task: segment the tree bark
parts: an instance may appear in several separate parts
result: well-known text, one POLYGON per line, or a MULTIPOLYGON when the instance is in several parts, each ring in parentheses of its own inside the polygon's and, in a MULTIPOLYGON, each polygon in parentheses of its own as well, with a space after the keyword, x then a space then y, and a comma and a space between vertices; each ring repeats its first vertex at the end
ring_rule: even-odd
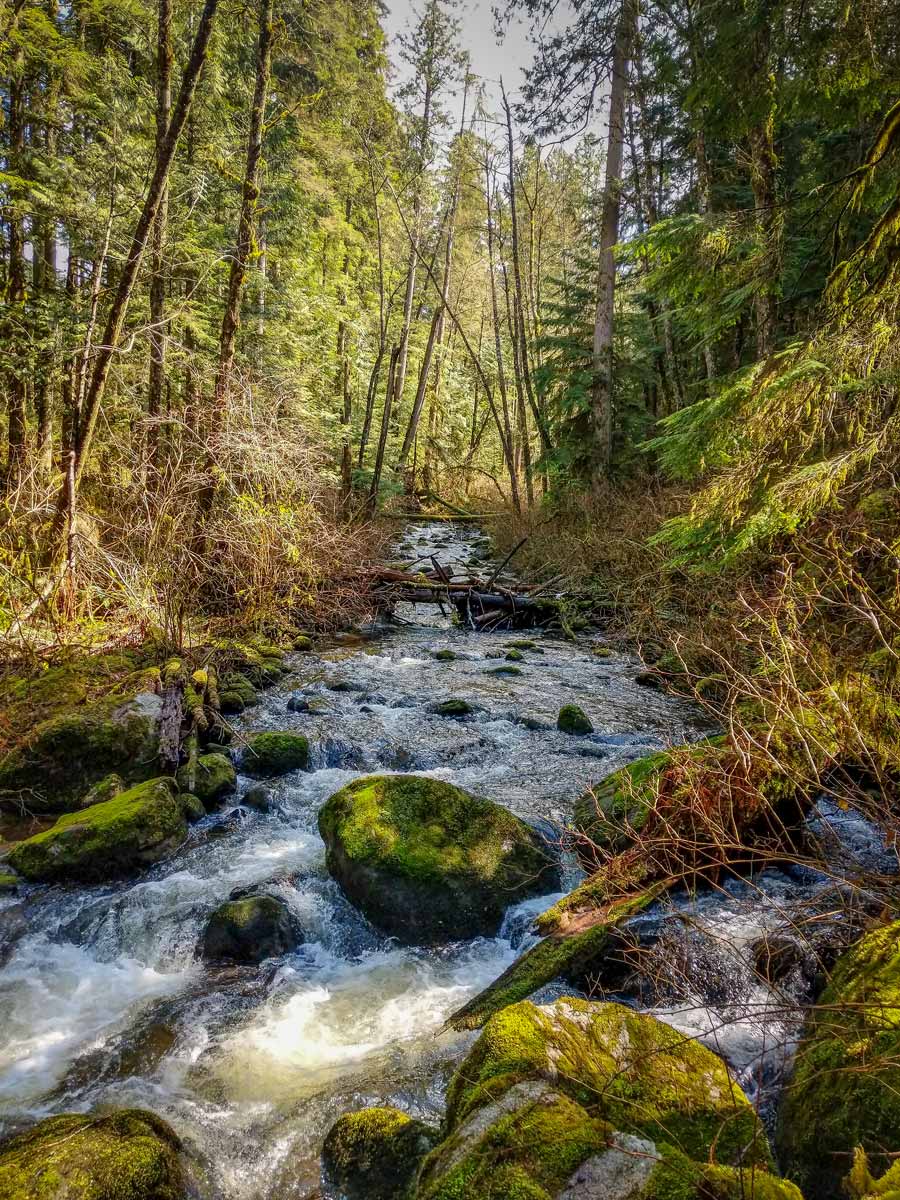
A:
MULTIPOLYGON (((24 366, 16 354, 12 354, 8 380, 8 406, 7 457, 3 484, 5 493, 12 494, 20 486, 25 470, 27 453, 26 384, 24 366)), ((21 344, 22 332, 16 329, 16 318, 23 316, 26 297, 26 273, 24 220, 17 197, 12 196, 8 229, 8 263, 7 297, 11 319, 7 324, 5 339, 7 346, 21 344)), ((24 103, 25 99, 24 52, 18 45, 12 57, 8 89, 9 102, 8 135, 9 143, 8 160, 12 174, 21 176, 24 165, 25 127, 24 103)), ((17 21, 24 4, 19 0, 13 12, 13 22, 17 21)))
POLYGON ((594 485, 600 485, 608 476, 612 453, 613 423, 613 336, 616 278, 614 248, 618 241, 621 204, 621 183, 628 66, 637 26, 639 0, 623 0, 617 27, 613 52, 606 159, 604 197, 601 222, 596 311, 594 325, 592 402, 595 448, 594 485))
POLYGON ((754 69, 753 78, 761 83, 764 93, 763 115, 749 132, 751 183, 754 200, 754 218, 762 262, 762 278, 754 296, 754 314, 756 329, 757 357, 763 361, 774 351, 777 319, 777 298, 781 265, 779 221, 777 205, 777 157, 774 144, 774 123, 776 107, 775 81, 772 74, 771 53, 771 24, 768 11, 770 6, 764 3, 757 22, 752 48, 754 69))
POLYGON ((236 246, 231 262, 226 300, 220 334, 219 363, 215 386, 211 426, 211 433, 219 433, 224 425, 235 355, 236 337, 240 321, 240 302, 247 266, 252 253, 256 210, 259 197, 259 173, 262 154, 266 99, 271 70, 273 31, 273 0, 260 0, 255 83, 236 246))
MULTIPOLYGON (((147 459, 152 466, 157 464, 159 441, 159 419, 163 403, 167 334, 167 323, 165 319, 166 271, 165 252, 168 200, 168 182, 163 184, 158 210, 151 231, 150 332, 150 359, 147 408, 149 423, 147 434, 147 459)), ((171 44, 172 0, 158 0, 157 52, 156 153, 157 163, 164 152, 166 136, 171 115, 171 92, 172 48, 171 44)))

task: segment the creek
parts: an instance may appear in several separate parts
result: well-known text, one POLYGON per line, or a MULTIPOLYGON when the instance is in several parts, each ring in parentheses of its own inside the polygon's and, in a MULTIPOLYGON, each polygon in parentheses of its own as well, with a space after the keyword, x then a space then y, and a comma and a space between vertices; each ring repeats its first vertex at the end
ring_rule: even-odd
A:
MULTIPOLYGON (((199 822, 180 851, 133 882, 113 886, 33 888, 18 900, 0 900, 0 922, 20 928, 0 974, 0 1133, 10 1133, 46 1115, 107 1105, 148 1107, 167 1119, 208 1166, 210 1193, 226 1200, 305 1200, 320 1195, 319 1153, 324 1133, 340 1113, 369 1104, 393 1104, 433 1122, 440 1118, 447 1080, 474 1035, 441 1032, 446 1017, 504 970, 532 942, 531 919, 557 896, 529 901, 509 911, 500 935, 432 949, 402 948, 367 925, 327 875, 315 818, 323 800, 353 778, 376 772, 424 772, 500 802, 529 821, 558 826, 570 819, 574 800, 587 785, 649 752, 704 736, 704 718, 683 701, 635 682, 644 664, 627 654, 596 655, 588 633, 572 643, 552 634, 471 633, 452 626, 435 605, 398 610, 408 624, 380 627, 290 660, 290 674, 236 722, 237 734, 266 729, 297 730, 311 738, 312 769, 274 781, 272 808, 266 815, 231 803, 199 822), (209 968, 195 951, 209 914, 236 890, 259 885, 288 902, 306 937, 297 951, 254 968, 209 968), (556 731, 556 713, 567 702, 583 706, 598 732, 573 738, 556 731), (515 674, 496 674, 511 638, 534 637, 515 674), (476 710, 462 721, 431 712, 436 700, 465 698, 476 710), (302 693, 311 711, 288 712, 289 699, 302 693), (455 652, 452 662, 433 657, 442 648, 455 652)), ((743 1085, 770 1108, 799 1027, 799 1008, 815 985, 814 958, 821 940, 840 941, 865 909, 865 895, 839 874, 796 870, 773 871, 692 897, 676 895, 629 922, 626 938, 633 945, 609 991, 698 1036, 725 1056, 743 1085), (773 985, 752 969, 760 937, 787 926, 809 932, 773 985)), ((481 562, 490 552, 478 528, 429 522, 408 526, 396 554, 409 560, 433 553, 445 564, 481 562)), ((815 819, 837 829, 841 853, 885 856, 872 830, 822 803, 815 819)))

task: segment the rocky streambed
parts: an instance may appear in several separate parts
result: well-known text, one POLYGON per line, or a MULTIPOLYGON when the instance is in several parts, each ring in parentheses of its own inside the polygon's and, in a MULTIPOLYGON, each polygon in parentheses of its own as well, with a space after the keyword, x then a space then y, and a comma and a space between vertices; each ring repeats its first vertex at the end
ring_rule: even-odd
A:
MULTIPOLYGON (((301 733, 310 742, 308 763, 259 783, 240 773, 234 795, 195 824, 181 847, 128 883, 26 888, 0 901, 6 960, 0 972, 0 1131, 10 1136, 56 1114, 142 1107, 166 1119, 200 1169, 197 1187, 224 1200, 288 1200, 341 1194, 319 1174, 322 1140, 341 1115, 374 1106, 395 1109, 429 1126, 439 1126, 446 1109, 448 1084, 477 1035, 447 1031, 445 1021, 536 942, 531 922, 580 878, 574 859, 559 862, 554 890, 509 905, 499 931, 458 940, 406 944, 369 924, 328 872, 318 816, 327 799, 363 776, 413 773, 496 801, 552 842, 584 788, 634 760, 708 734, 701 715, 673 696, 641 686, 642 662, 601 645, 588 632, 573 643, 551 634, 470 633, 452 624, 434 605, 398 609, 403 624, 344 636, 326 648, 290 659, 289 673, 234 722, 240 738, 263 731, 301 733), (279 901, 295 934, 260 964, 210 964, 199 951, 211 916, 222 904, 260 895, 279 901), (557 713, 568 705, 584 710, 594 731, 573 735, 557 729, 557 713), (254 804, 237 803, 256 785, 254 804)), ((771 1131, 784 1070, 800 1033, 803 1008, 821 987, 823 964, 862 930, 875 902, 855 878, 860 867, 893 870, 894 862, 873 828, 822 801, 812 819, 826 825, 835 847, 831 870, 772 870, 693 895, 672 893, 624 923, 615 964, 594 988, 714 1051, 703 1070, 723 1071, 748 1094, 771 1131)), ((468 564, 490 553, 478 529, 423 523, 407 529, 397 555, 410 560, 433 554, 445 563, 468 564)), ((588 1143, 619 1135, 614 1113, 588 1132, 588 1143)), ((535 999, 546 1004, 573 988, 552 982, 535 999)), ((575 1096, 553 1099, 564 1124, 575 1096)), ((584 1019, 567 1011, 549 1018, 553 1027, 584 1019)))

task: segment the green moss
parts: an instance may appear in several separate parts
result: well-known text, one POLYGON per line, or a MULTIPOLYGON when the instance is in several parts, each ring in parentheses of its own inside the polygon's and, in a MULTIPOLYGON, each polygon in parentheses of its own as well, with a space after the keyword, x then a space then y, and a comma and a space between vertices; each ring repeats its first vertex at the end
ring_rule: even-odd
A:
POLYGON ((435 706, 434 711, 437 715, 448 717, 463 717, 471 714, 474 710, 468 702, 459 698, 454 698, 441 702, 435 706))
POLYGON ((489 1020, 476 1044, 452 1080, 447 1096, 449 1128, 523 1079, 544 1079, 617 1129, 674 1144, 692 1159, 705 1160, 714 1146, 718 1161, 769 1164, 769 1155, 764 1133, 750 1104, 717 1055, 654 1018, 619 1005, 565 998, 542 1010, 525 1001, 502 1010, 489 1020))
POLYGON ((215 961, 220 960, 255 963, 287 953, 298 943, 298 932, 285 903, 274 896, 256 895, 229 901, 219 906, 211 916, 204 933, 202 944, 203 958, 215 961))
POLYGON ((693 1161, 672 1146, 661 1144, 658 1148, 659 1162, 642 1192, 640 1200, 804 1200, 799 1190, 791 1183, 755 1166, 737 1168, 693 1161))
POLYGON ((186 819, 189 823, 193 823, 202 819, 206 814, 206 809, 201 799, 196 795, 186 792, 180 792, 178 798, 183 813, 186 819))
POLYGON ((0 896, 5 895, 15 894, 22 881, 18 876, 8 873, 0 872, 0 896))
POLYGON ((161 858, 184 840, 187 830, 184 813, 177 797, 174 780, 158 778, 136 786, 108 801, 62 817, 49 829, 17 844, 9 855, 11 865, 27 879, 38 882, 97 881, 128 874, 161 858))
POLYGON ((0 1195, 6 1200, 106 1200, 185 1200, 187 1190, 179 1158, 180 1142, 172 1129, 154 1114, 140 1110, 126 1110, 102 1116, 66 1115, 44 1121, 31 1130, 0 1146, 0 1195))
POLYGON ((294 639, 293 646, 293 651, 305 653, 311 652, 313 648, 313 643, 311 637, 304 635, 299 635, 294 639))
POLYGON ((230 759, 221 753, 208 753, 198 757, 192 772, 189 763, 179 769, 177 779, 179 787, 196 795, 206 807, 211 807, 228 795, 236 791, 236 772, 230 759))
POLYGON ((409 1194, 420 1162, 437 1140, 437 1131, 393 1108, 375 1107, 344 1115, 333 1126, 326 1137, 323 1148, 323 1167, 326 1179, 350 1200, 401 1200, 409 1194))
POLYGON ((613 651, 610 647, 603 645, 596 645, 591 648, 591 652, 595 657, 602 658, 612 657, 613 651))
POLYGON ((609 930, 621 921, 646 907, 658 894, 660 888, 652 888, 610 907, 605 920, 584 931, 564 937, 554 936, 544 938, 523 955, 486 988, 451 1016, 447 1023, 452 1028, 459 1030, 480 1028, 495 1013, 530 996, 541 987, 560 977, 579 985, 603 956, 609 937, 609 930))
POLYGON ((849 1164, 852 1151, 859 1146, 868 1153, 875 1171, 885 1170, 890 1161, 883 1152, 895 1150, 900 1136, 900 921, 871 932, 839 959, 831 979, 810 1018, 782 1109, 777 1142, 787 1174, 795 1180, 810 1200, 830 1200, 841 1196, 840 1173, 835 1171, 834 1161, 849 1164))
POLYGON ((256 689, 247 677, 237 672, 230 672, 222 678, 219 686, 221 710, 225 713, 234 713, 239 712, 258 703, 258 695, 256 689))
POLYGON ((266 778, 286 774, 295 770, 307 770, 309 758, 309 747, 307 738, 301 735, 285 732, 265 732, 251 737, 247 744, 242 759, 242 767, 247 774, 255 777, 266 778))
POLYGON ((576 705, 565 705, 559 711, 557 722, 557 728, 564 733, 574 735, 585 735, 593 732, 594 727, 582 708, 576 705))
POLYGON ((498 676, 520 676, 522 673, 521 669, 514 665, 503 665, 489 670, 485 673, 498 676))
POLYGON ((87 808, 114 798, 124 791, 126 786, 121 776, 115 773, 111 773, 92 787, 81 800, 81 807, 87 808))
MULTIPOLYGON (((643 758, 622 768, 595 785, 576 802, 573 822, 576 830, 583 834, 599 847, 616 852, 626 848, 642 828, 657 799, 657 783, 662 771, 669 761, 669 754, 664 752, 643 758)), ((590 848, 583 848, 581 854, 589 868, 593 864, 590 848)))
POLYGON ((583 1161, 606 1148, 612 1131, 608 1124, 594 1117, 564 1094, 550 1091, 527 1100, 510 1112, 500 1114, 485 1130, 468 1139, 463 1128, 424 1160, 416 1200, 552 1200, 583 1161))
POLYGON ((434 653, 434 658, 439 661, 456 661, 457 656, 451 649, 442 649, 434 653))
POLYGON ((505 656, 506 660, 512 662, 520 662, 524 660, 524 655, 520 650, 513 648, 508 651, 505 656))
POLYGON ((118 707, 109 702, 86 709, 63 713, 37 726, 25 742, 7 755, 0 765, 0 795, 6 794, 13 805, 19 795, 26 792, 28 808, 33 812, 62 812, 75 808, 86 792, 113 771, 130 781, 146 778, 157 769, 159 700, 153 695, 141 695, 118 707))
POLYGON ((331 797, 319 812, 319 828, 328 849, 327 865, 349 896, 380 928, 433 941, 495 931, 508 904, 547 889, 556 873, 534 832, 505 808, 469 794, 440 780, 401 775, 371 777, 355 781, 331 797))

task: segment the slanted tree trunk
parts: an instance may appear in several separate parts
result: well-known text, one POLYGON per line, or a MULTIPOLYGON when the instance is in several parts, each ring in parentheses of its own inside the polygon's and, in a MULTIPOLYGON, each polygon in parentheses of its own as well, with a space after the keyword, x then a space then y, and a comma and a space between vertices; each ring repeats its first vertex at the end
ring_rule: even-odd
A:
MULTIPOLYGON (((147 409, 149 424, 147 435, 147 459, 150 464, 156 464, 159 442, 159 420, 163 403, 167 333, 165 314, 166 276, 165 250, 168 202, 168 184, 164 183, 151 235, 150 324, 150 358, 147 409)), ((157 162, 164 151, 166 136, 171 115, 171 88, 172 54, 171 37, 172 7, 171 0, 158 0, 157 48, 156 149, 157 162)))
POLYGON ((613 427, 613 336, 616 278, 614 248, 618 241, 621 204, 621 187, 628 66, 637 27, 638 0, 623 0, 614 43, 609 106, 604 195, 601 222, 596 311, 594 324, 592 405, 595 446, 594 485, 600 485, 608 475, 611 460, 613 427))
POLYGON ((236 246, 232 257, 220 335, 219 362, 214 393, 211 426, 211 433, 219 433, 224 425, 235 355, 236 337, 240 321, 240 306, 244 280, 252 252, 256 211, 259 195, 259 174, 262 155, 265 108, 271 69, 273 30, 273 0, 261 0, 259 8, 259 23, 254 90, 236 246))

